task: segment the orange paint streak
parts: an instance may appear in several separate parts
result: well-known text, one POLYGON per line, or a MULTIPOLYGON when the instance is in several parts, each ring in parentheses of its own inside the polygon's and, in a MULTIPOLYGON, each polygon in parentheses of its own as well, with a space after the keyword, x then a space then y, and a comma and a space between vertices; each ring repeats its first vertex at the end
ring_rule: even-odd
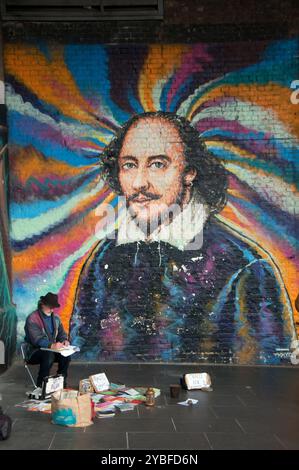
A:
POLYGON ((294 105, 290 101, 290 92, 289 88, 284 88, 273 83, 270 83, 266 85, 241 85, 223 85, 220 87, 212 90, 201 98, 193 105, 191 110, 188 114, 187 118, 191 120, 193 114, 201 104, 207 101, 223 97, 233 97, 242 101, 247 101, 261 107, 267 108, 276 114, 290 132, 298 136, 299 136, 299 119, 295 119, 291 118, 295 113, 294 105))
MULTIPOLYGON (((218 215, 219 220, 222 220, 245 236, 249 238, 248 243, 252 240, 252 245, 264 259, 266 255, 265 251, 271 254, 271 256, 281 272, 282 279, 290 298, 295 322, 299 322, 299 315, 295 308, 295 300, 299 290, 298 269, 295 261, 288 259, 279 249, 279 238, 276 237, 265 232, 265 228, 255 220, 254 232, 253 234, 249 219, 247 226, 245 222, 242 223, 238 217, 233 215, 234 209, 233 205, 229 208, 225 208, 220 215, 218 215), (262 248, 255 244, 258 243, 262 248)), ((243 220, 247 217, 243 214, 243 220)))
POLYGON ((79 121, 96 125, 98 124, 93 116, 95 111, 84 98, 81 94, 71 73, 67 68, 63 56, 63 46, 53 46, 51 50, 51 62, 46 58, 39 49, 33 46, 20 44, 10 44, 5 47, 4 54, 4 59, 6 71, 22 83, 42 100, 54 106, 65 115, 79 121))
POLYGON ((243 313, 246 311, 246 307, 244 299, 246 298, 245 291, 246 293, 246 287, 247 279, 248 275, 245 274, 240 280, 238 284, 238 289, 237 293, 239 301, 240 311, 239 309, 240 315, 239 320, 242 325, 239 329, 239 333, 242 338, 247 338, 242 348, 239 353, 239 362, 242 364, 247 364, 251 362, 256 352, 258 347, 256 339, 251 337, 249 332, 250 328, 245 314, 243 313))
POLYGON ((209 150, 213 150, 213 148, 220 148, 225 149, 235 154, 239 157, 243 157, 247 159, 257 160, 258 158, 255 154, 241 148, 233 143, 229 142, 214 140, 205 140, 205 143, 209 150))
POLYGON ((14 276, 18 279, 24 279, 36 272, 42 271, 53 268, 64 260, 70 253, 68 253, 67 247, 73 244, 78 245, 78 240, 82 241, 82 243, 91 236, 95 223, 95 218, 93 213, 89 213, 84 219, 84 224, 77 224, 68 230, 67 234, 58 234, 42 239, 22 252, 13 252, 13 266, 14 276), (56 265, 46 266, 45 263, 49 258, 56 265))
POLYGON ((31 178, 42 180, 44 180, 46 175, 47 178, 53 178, 57 177, 59 179, 80 175, 94 167, 94 165, 89 165, 78 167, 73 167, 64 162, 60 162, 53 158, 45 157, 31 145, 23 148, 18 148, 17 154, 11 151, 10 167, 13 174, 17 176, 19 182, 23 185, 31 178))
MULTIPOLYGON (((92 204, 94 200, 94 199, 98 197, 98 195, 96 196, 92 196, 84 198, 77 206, 73 208, 70 214, 76 214, 79 212, 83 212, 89 208, 92 204)), ((110 202, 115 196, 112 192, 111 194, 105 198, 105 200, 101 202, 103 203, 107 201, 110 202)), ((103 193, 108 190, 108 186, 104 186, 99 193, 103 193)), ((93 187, 97 183, 96 179, 93 183, 93 187)), ((99 178, 97 179, 100 179, 100 175, 99 178)))
MULTIPOLYGON (((57 265, 63 261, 70 253, 68 251, 68 247, 77 246, 83 243, 94 235, 95 227, 99 220, 97 215, 95 217, 95 209, 88 214, 81 221, 68 229, 67 233, 59 233, 42 239, 22 252, 13 252, 13 262, 12 260, 14 274, 16 278, 22 278, 29 276, 33 273, 39 271, 48 258, 55 261, 55 265, 57 265)), ((82 211, 84 212, 85 207, 88 206, 95 197, 94 195, 91 199, 90 197, 87 202, 82 203, 82 211)), ((112 194, 107 197, 104 201, 108 202, 115 196, 112 194)), ((73 211, 78 215, 79 210, 77 209, 73 211)))
MULTIPOLYGON (((60 304, 61 304, 63 313, 60 315, 64 326, 67 332, 69 330, 71 317, 74 305, 76 294, 76 290, 78 285, 81 272, 83 268, 84 264, 95 248, 101 242, 98 239, 92 246, 90 250, 82 257, 78 260, 76 262, 68 274, 66 284, 61 288, 59 296, 61 300, 60 304)), ((105 199, 104 203, 107 204, 116 196, 113 193, 105 199)))
POLYGON ((92 246, 90 250, 82 257, 78 260, 70 270, 68 274, 67 281, 61 289, 59 295, 60 302, 62 309, 62 313, 60 313, 60 316, 66 331, 69 331, 70 325, 71 316, 72 314, 76 296, 76 293, 80 277, 83 267, 88 258, 91 256, 90 261, 93 257, 92 253, 101 241, 97 240, 92 246))
POLYGON ((59 314, 63 325, 66 331, 69 332, 70 325, 70 321, 73 310, 75 300, 76 292, 81 272, 85 262, 90 254, 90 253, 98 243, 98 240, 93 246, 91 250, 84 254, 72 267, 68 273, 68 277, 66 283, 61 289, 59 293, 59 301, 61 306, 59 314))

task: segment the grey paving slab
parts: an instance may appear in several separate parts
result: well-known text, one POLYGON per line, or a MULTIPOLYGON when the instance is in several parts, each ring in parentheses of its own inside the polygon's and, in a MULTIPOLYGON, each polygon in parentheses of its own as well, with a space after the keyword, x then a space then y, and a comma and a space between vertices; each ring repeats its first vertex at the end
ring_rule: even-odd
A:
POLYGON ((266 419, 272 417, 276 410, 276 409, 271 407, 268 402, 267 406, 261 408, 257 406, 255 407, 249 407, 243 406, 240 402, 240 405, 236 406, 216 406, 214 404, 211 408, 215 416, 219 418, 243 418, 255 416, 259 416, 266 419))
POLYGON ((269 398, 273 406, 278 407, 284 403, 288 403, 289 408, 291 406, 295 409, 297 408, 299 413, 299 401, 297 402, 295 397, 290 397, 283 395, 278 396, 270 393, 266 395, 258 396, 260 395, 251 394, 237 393, 237 395, 241 400, 245 406, 250 406, 257 407, 255 406, 263 407, 269 403, 269 398))
POLYGON ((290 431, 282 429, 276 433, 275 432, 275 436, 282 444, 287 450, 299 450, 299 442, 298 433, 294 433, 290 431))
POLYGON ((217 418, 199 418, 196 420, 184 420, 176 418, 172 418, 177 432, 184 433, 192 432, 196 433, 201 432, 217 432, 240 433, 244 433, 238 424, 235 419, 229 418, 225 418, 221 419, 217 418))
POLYGON ((167 417, 174 418, 179 418, 183 420, 197 420, 203 418, 214 418, 215 416, 212 410, 208 407, 197 407, 199 406, 186 407, 179 405, 174 405, 168 406, 164 405, 164 406, 150 408, 139 406, 139 414, 141 418, 148 419, 167 417))
POLYGON ((263 435, 255 434, 233 433, 227 433, 207 432, 206 435, 213 450, 284 450, 285 448, 275 437, 273 434, 261 434, 263 435))
POLYGON ((156 432, 175 432, 171 418, 160 418, 160 417, 149 419, 143 419, 139 418, 135 419, 126 419, 118 420, 116 416, 115 418, 99 418, 95 419, 93 426, 86 428, 86 433, 104 432, 108 433, 123 432, 147 432, 151 433, 156 432))
POLYGON ((129 449, 172 450, 210 450, 210 446, 204 434, 202 433, 193 433, 190 432, 186 433, 136 433, 128 433, 129 449))
MULTIPOLYGON (((85 428, 69 428, 52 424, 49 415, 27 411, 14 405, 26 400, 25 391, 32 389, 22 363, 17 362, 0 376, 0 393, 2 397, 0 404, 13 420, 13 431, 9 440, 0 442, 0 449, 93 449, 146 449, 201 450, 210 449, 298 449, 299 381, 298 368, 266 367, 211 366, 172 364, 110 364, 80 363, 72 361, 70 368, 69 385, 77 389, 79 380, 98 372, 104 371, 112 382, 122 382, 129 386, 140 386, 153 385, 161 389, 161 396, 157 398, 155 407, 151 408, 141 405, 137 407, 131 412, 122 413, 110 419, 95 419, 95 425, 85 428), (179 399, 171 399, 169 391, 170 384, 177 383, 185 372, 209 372, 212 378, 213 392, 208 393, 199 391, 181 391, 179 399), (198 398, 198 404, 194 406, 184 407, 177 404, 188 398, 198 398)), ((38 368, 33 368, 34 375, 38 368)))
POLYGON ((258 429, 259 432, 266 432, 264 433, 273 432, 271 433, 288 432, 290 433, 299 440, 299 423, 298 414, 291 417, 285 417, 281 414, 276 414, 274 413, 266 419, 264 417, 256 416, 249 416, 245 418, 239 418, 239 422, 242 427, 246 433, 254 433, 258 429))
POLYGON ((29 432, 25 431, 16 433, 13 431, 9 439, 5 441, 0 441, 0 452, 3 450, 48 450, 54 437, 54 432, 49 433, 45 432, 29 432))
MULTIPOLYGON (((227 406, 238 405, 242 404, 239 399, 237 395, 233 394, 228 394, 224 395, 218 394, 214 395, 212 392, 191 391, 187 393, 180 396, 180 401, 184 401, 188 398, 193 398, 199 401, 197 406, 211 406, 216 405, 227 406)), ((166 398, 167 404, 170 405, 177 403, 178 400, 171 398, 167 393, 166 398)))
POLYGON ((109 433, 102 432, 102 433, 92 433, 75 434, 71 435, 63 433, 59 434, 55 434, 50 450, 99 450, 122 449, 127 449, 127 441, 125 433, 114 433, 112 437, 109 433))
MULTIPOLYGON (((51 423, 50 415, 43 415, 43 417, 47 416, 48 420, 43 420, 39 417, 24 418, 16 419, 13 425, 13 434, 19 433, 23 433, 25 431, 29 433, 34 433, 38 429, 42 433, 60 433, 64 432, 71 433, 83 433, 86 427, 69 427, 57 425, 51 423)), ((31 415, 33 413, 27 412, 31 415)), ((43 414, 37 413, 41 415, 43 414)))

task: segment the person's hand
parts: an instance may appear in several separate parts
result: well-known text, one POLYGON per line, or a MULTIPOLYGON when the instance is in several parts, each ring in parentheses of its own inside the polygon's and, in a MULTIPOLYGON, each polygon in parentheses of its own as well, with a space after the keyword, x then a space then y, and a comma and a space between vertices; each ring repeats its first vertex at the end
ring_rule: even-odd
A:
POLYGON ((70 344, 71 343, 67 340, 66 339, 63 343, 64 346, 68 347, 70 344))
POLYGON ((51 349, 55 350, 62 349, 64 346, 64 344, 60 342, 55 342, 57 343, 53 343, 51 346, 51 349))

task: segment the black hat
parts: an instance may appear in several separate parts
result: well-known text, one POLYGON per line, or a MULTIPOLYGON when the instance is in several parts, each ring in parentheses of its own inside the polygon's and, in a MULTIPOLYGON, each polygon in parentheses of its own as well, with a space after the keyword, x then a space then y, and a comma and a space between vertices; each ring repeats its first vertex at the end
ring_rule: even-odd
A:
POLYGON ((43 303, 42 304, 53 308, 60 307, 60 305, 58 302, 58 295, 50 292, 48 292, 45 296, 41 296, 39 300, 43 303))

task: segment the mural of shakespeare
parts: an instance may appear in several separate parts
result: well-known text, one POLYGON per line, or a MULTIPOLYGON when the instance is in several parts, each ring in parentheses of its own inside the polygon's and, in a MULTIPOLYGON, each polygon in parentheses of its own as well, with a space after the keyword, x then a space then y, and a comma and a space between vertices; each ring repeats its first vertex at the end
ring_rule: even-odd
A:
POLYGON ((83 356, 90 359, 125 360, 170 360, 195 361, 203 358, 213 361, 222 356, 240 362, 262 362, 278 350, 288 348, 294 335, 292 313, 283 299, 283 287, 270 262, 246 242, 243 237, 216 219, 215 215, 222 210, 226 203, 227 173, 221 163, 208 152, 198 133, 187 120, 172 113, 148 112, 131 118, 101 154, 101 163, 107 182, 113 191, 124 197, 125 207, 117 229, 107 235, 105 242, 100 242, 86 262, 80 278, 71 326, 72 342, 79 345, 83 356))
POLYGON ((65 330, 82 349, 77 359, 107 361, 160 361, 250 364, 290 364, 291 346, 297 338, 299 319, 295 304, 299 289, 298 264, 298 180, 299 125, 290 85, 297 78, 299 38, 170 44, 101 44, 94 42, 42 41, 35 38, 19 40, 15 37, 7 40, 4 47, 5 99, 7 110, 9 180, 6 187, 9 219, 8 227, 12 264, 12 299, 16 307, 16 317, 8 313, 2 320, 10 345, 16 343, 15 328, 17 321, 17 342, 23 341, 25 318, 36 308, 36 300, 50 291, 59 294, 59 315, 65 330))

